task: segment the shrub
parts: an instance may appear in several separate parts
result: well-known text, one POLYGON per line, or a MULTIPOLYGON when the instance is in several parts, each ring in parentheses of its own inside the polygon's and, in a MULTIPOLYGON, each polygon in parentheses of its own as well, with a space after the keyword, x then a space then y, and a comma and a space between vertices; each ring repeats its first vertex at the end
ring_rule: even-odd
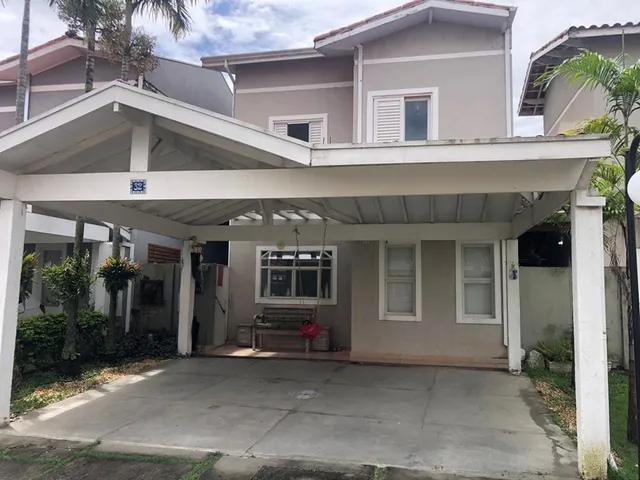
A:
MULTIPOLYGON (((23 317, 18 320, 15 356, 15 363, 19 372, 25 372, 47 369, 57 364, 61 358, 67 322, 66 314, 59 314, 45 314, 29 317, 23 317)), ((98 358, 104 352, 106 316, 99 312, 91 310, 84 310, 79 313, 78 322, 78 348, 82 360, 98 358)))
POLYGON ((165 330, 151 332, 144 333, 129 333, 125 335, 122 341, 117 348, 117 357, 123 359, 152 358, 164 358, 176 356, 177 352, 177 339, 175 335, 165 330))
POLYGON ((536 349, 549 361, 558 362, 573 362, 573 342, 571 333, 567 332, 561 337, 557 339, 548 341, 540 341, 536 349))

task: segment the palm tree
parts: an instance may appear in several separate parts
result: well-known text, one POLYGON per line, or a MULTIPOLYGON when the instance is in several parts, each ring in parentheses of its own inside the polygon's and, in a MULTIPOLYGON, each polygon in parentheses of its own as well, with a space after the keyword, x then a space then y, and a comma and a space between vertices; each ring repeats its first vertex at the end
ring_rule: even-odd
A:
POLYGON ((27 68, 30 22, 30 6, 31 0, 24 0, 24 6, 21 33, 21 38, 19 62, 19 72, 16 95, 16 124, 22 123, 25 119, 25 101, 27 86, 27 79, 28 73, 27 68))
MULTIPOLYGON (((83 32, 87 46, 85 66, 85 94, 93 89, 95 64, 95 40, 97 27, 104 13, 104 9, 100 0, 50 0, 49 5, 57 9, 59 18, 68 26, 70 32, 83 32)), ((64 352, 76 352, 77 316, 81 299, 73 296, 65 306, 71 311, 67 312, 67 321, 64 346, 64 352)), ((83 217, 77 215, 75 229, 73 255, 74 259, 79 263, 82 256, 81 252, 84 234, 85 221, 83 217)))
POLYGON ((121 76, 121 80, 125 81, 129 81, 130 52, 128 47, 131 43, 132 27, 132 19, 134 14, 143 14, 147 13, 156 18, 161 17, 167 21, 169 28, 176 39, 181 37, 190 31, 192 20, 188 11, 188 7, 197 3, 197 0, 125 0, 124 22, 125 34, 125 49, 122 61, 121 76))
MULTIPOLYGON (((607 114, 600 121, 599 130, 592 124, 588 133, 608 133, 612 135, 612 159, 607 166, 599 167, 609 183, 614 182, 615 186, 612 192, 624 190, 624 167, 624 157, 628 151, 632 136, 636 131, 630 124, 632 114, 640 108, 640 62, 632 63, 624 52, 612 59, 590 51, 584 51, 580 54, 566 60, 561 64, 551 69, 537 80, 536 84, 545 88, 555 79, 561 78, 574 84, 578 83, 592 90, 600 89, 603 93, 607 108, 607 114)), ((637 404, 635 374, 636 362, 634 353, 633 324, 631 313, 630 290, 630 274, 628 267, 619 279, 627 304, 629 340, 629 387, 627 429, 627 436, 630 441, 638 444, 637 423, 637 404)), ((628 201, 626 197, 619 194, 615 197, 606 199, 614 202, 612 206, 616 211, 616 223, 624 231, 635 226, 627 225, 623 207, 628 201), (619 198, 624 198, 625 202, 621 203, 619 198)), ((628 252, 625 235, 625 251, 628 252)))

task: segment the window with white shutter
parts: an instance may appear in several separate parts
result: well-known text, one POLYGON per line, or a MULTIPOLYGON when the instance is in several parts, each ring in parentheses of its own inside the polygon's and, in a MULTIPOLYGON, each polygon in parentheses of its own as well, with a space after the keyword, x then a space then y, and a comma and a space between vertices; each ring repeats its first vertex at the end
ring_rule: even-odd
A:
POLYGON ((402 112, 402 107, 403 97, 380 97, 374 99, 374 109, 373 142, 395 142, 401 140, 402 112))
POLYGON ((327 143, 327 114, 315 114, 311 115, 303 115, 276 117, 270 117, 269 121, 270 129, 276 133, 294 138, 314 144, 318 144, 327 143))
POLYGON ((366 142, 394 142, 434 140, 438 138, 438 109, 437 88, 421 88, 415 89, 384 91, 369 91, 367 138, 366 142))

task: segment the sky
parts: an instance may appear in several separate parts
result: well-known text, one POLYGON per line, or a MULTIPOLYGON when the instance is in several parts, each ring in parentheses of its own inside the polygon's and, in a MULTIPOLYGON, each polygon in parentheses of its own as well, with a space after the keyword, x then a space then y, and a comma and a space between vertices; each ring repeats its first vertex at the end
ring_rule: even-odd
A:
MULTIPOLYGON (((409 0, 211 0, 198 3, 189 9, 194 22, 191 33, 178 41, 174 40, 163 21, 147 17, 137 17, 135 23, 157 38, 156 54, 197 64, 202 56, 313 46, 313 37, 326 31, 343 26, 399 5, 409 0)), ((570 26, 610 23, 640 22, 640 0, 493 0, 494 3, 517 6, 518 10, 513 28, 514 107, 517 108, 530 54, 570 26)), ((63 34, 66 29, 45 0, 32 0, 31 16, 30 47, 40 44, 63 34)), ((8 0, 6 7, 0 9, 0 59, 19 51, 23 1, 8 0)), ((542 120, 538 117, 516 118, 515 134, 524 136, 542 134, 542 120)))

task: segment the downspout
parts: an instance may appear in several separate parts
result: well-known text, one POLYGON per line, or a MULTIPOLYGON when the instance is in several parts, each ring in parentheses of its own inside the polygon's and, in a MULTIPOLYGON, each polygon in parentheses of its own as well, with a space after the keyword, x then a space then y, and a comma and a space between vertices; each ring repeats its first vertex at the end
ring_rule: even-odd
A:
POLYGON ((31 75, 29 74, 28 73, 27 77, 25 93, 24 108, 24 121, 27 121, 29 118, 30 100, 31 82, 31 75))
POLYGON ((357 91, 357 123, 356 127, 357 135, 356 139, 358 144, 363 143, 363 73, 363 47, 361 43, 356 47, 358 52, 357 67, 358 76, 357 91))
POLYGON ((506 247, 506 240, 500 240, 500 252, 502 267, 501 277, 502 303, 503 334, 503 343, 506 348, 509 343, 508 338, 508 318, 507 291, 507 283, 509 272, 509 267, 507 262, 506 247))
POLYGON ((231 81, 233 85, 232 106, 232 113, 231 117, 235 119, 235 112, 236 90, 236 83, 235 79, 231 73, 228 63, 228 62, 225 58, 224 63, 225 70, 231 81))
POLYGON ((504 45, 505 67, 505 79, 506 103, 507 137, 513 137, 514 126, 513 105, 513 91, 512 68, 512 56, 511 52, 512 44, 512 32, 511 27, 507 27, 504 33, 504 45))

